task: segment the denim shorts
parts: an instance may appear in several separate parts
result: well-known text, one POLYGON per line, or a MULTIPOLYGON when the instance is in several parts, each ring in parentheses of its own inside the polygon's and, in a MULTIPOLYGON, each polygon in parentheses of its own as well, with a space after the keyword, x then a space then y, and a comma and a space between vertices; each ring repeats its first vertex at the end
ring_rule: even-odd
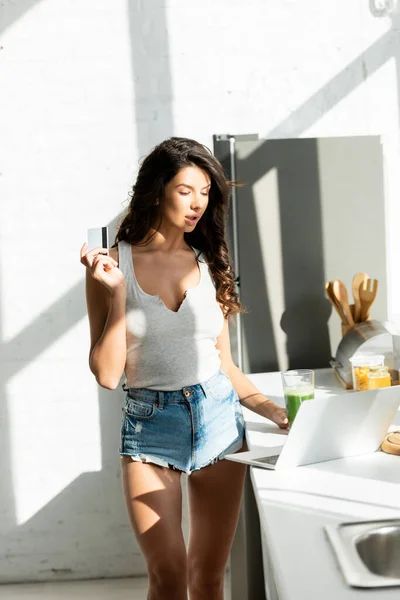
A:
POLYGON ((228 375, 219 369, 211 378, 206 381, 174 391, 161 391, 144 388, 122 388, 127 391, 121 430, 121 444, 119 450, 119 454, 130 456, 133 460, 148 462, 182 471, 188 474, 223 458, 226 454, 235 452, 243 446, 245 431, 245 425, 240 401, 228 375))

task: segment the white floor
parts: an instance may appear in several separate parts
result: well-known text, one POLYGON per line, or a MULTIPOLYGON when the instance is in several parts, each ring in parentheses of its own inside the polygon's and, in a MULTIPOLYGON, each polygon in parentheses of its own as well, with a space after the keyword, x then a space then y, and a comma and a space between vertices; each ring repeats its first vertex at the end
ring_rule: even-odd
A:
MULTIPOLYGON (((94 580, 73 582, 22 584, 0 585, 0 594, 1 600, 70 600, 72 599, 76 600, 146 600, 147 594, 147 578, 139 577, 133 578, 94 580)), ((225 582, 225 600, 230 600, 230 594, 229 575, 227 575, 225 582)))

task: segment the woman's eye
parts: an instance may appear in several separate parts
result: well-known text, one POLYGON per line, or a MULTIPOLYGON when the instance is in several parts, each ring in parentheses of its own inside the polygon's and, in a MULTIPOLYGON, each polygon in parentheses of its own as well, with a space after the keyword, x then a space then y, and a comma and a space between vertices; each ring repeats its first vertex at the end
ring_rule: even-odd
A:
POLYGON ((181 192, 183 191, 179 192, 181 194, 179 195, 184 195, 185 196, 190 194, 190 192, 181 192))

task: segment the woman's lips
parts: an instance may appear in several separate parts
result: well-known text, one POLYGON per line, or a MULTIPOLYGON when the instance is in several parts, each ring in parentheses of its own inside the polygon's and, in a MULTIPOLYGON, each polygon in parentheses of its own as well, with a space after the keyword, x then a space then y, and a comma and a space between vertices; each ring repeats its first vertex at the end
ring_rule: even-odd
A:
POLYGON ((199 217, 198 216, 192 217, 185 216, 185 220, 187 223, 192 225, 196 223, 199 219, 199 217))

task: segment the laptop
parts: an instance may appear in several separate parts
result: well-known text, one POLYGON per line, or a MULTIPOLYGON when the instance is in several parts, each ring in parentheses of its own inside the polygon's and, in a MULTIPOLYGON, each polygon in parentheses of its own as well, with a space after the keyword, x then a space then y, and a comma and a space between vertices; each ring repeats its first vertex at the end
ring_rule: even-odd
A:
POLYGON ((278 470, 370 453, 377 451, 394 419, 400 403, 400 385, 380 389, 338 394, 324 398, 317 398, 302 403, 283 446, 263 449, 259 447, 251 450, 227 455, 223 458, 264 468, 278 470))

